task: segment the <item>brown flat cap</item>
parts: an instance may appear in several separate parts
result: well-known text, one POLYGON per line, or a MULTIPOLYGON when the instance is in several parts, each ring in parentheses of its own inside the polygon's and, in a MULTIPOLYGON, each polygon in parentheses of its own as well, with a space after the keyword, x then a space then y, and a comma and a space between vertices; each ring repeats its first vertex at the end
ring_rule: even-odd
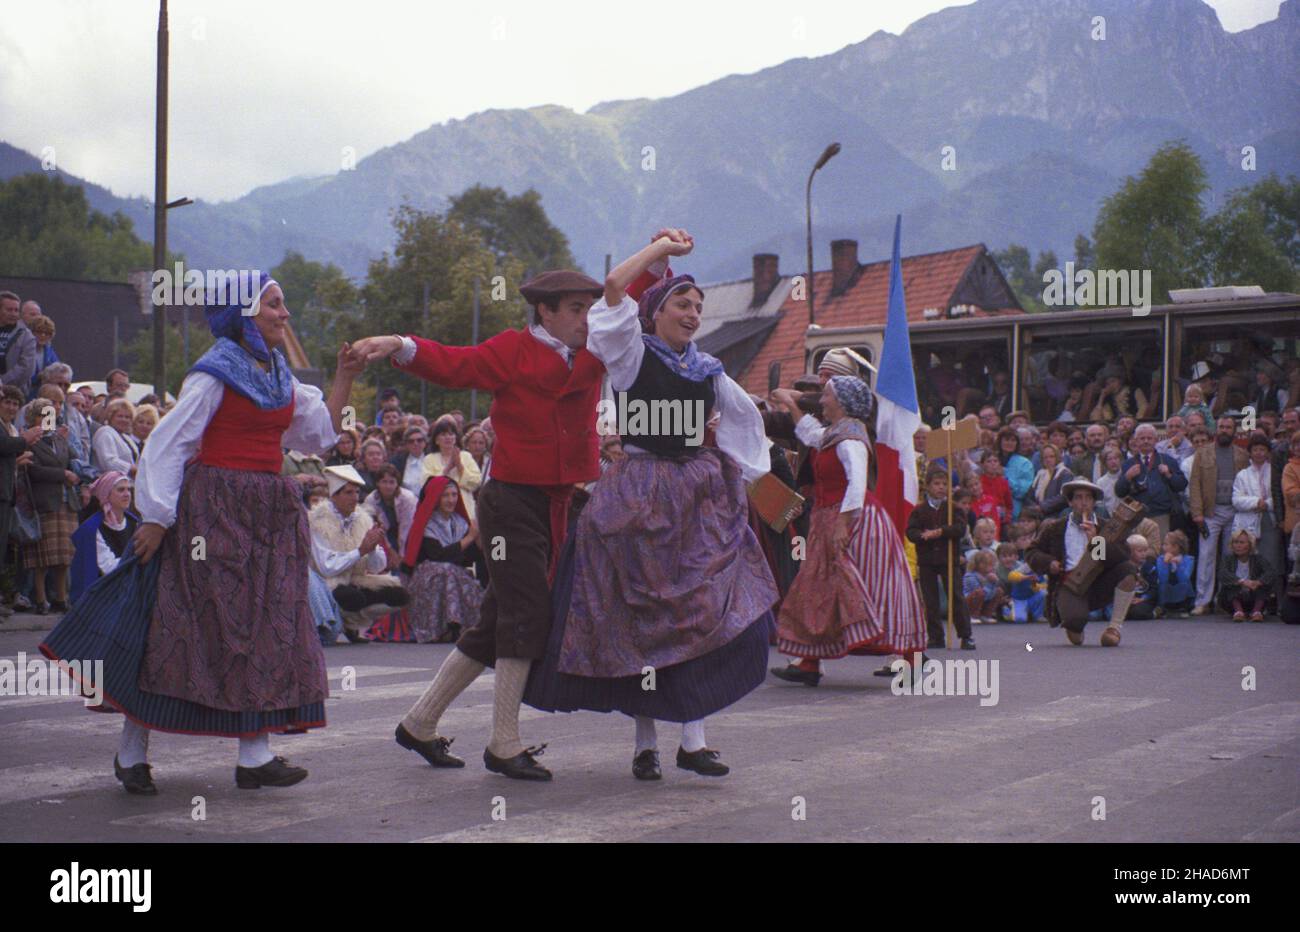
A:
POLYGON ((604 293, 604 286, 583 273, 571 270, 555 270, 542 273, 520 286, 520 292, 529 304, 536 305, 542 299, 570 293, 589 294, 598 297, 604 293))

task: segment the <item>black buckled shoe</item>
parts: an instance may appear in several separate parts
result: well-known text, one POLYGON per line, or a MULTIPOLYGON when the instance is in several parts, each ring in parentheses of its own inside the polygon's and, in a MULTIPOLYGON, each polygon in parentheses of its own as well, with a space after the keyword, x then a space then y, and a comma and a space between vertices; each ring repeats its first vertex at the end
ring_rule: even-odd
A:
POLYGON ((635 755, 632 766, 632 773, 636 779, 649 781, 662 779, 658 750, 648 749, 640 752, 635 755))
POLYGON ((786 681, 800 683, 812 687, 816 687, 823 675, 819 672, 801 670, 796 664, 792 663, 783 668, 771 668, 770 673, 778 678, 786 681))
POLYGON ((962 638, 960 642, 960 650, 977 650, 974 637, 968 637, 966 638, 962 638))
POLYGON ((309 775, 306 769, 289 765, 284 758, 277 756, 265 764, 255 768, 236 767, 236 783, 239 788, 252 789, 264 786, 285 787, 301 782, 309 775))
POLYGON ((485 767, 491 772, 498 773, 513 779, 536 781, 550 781, 553 775, 550 771, 536 762, 535 758, 543 753, 547 745, 543 744, 539 746, 526 748, 518 754, 510 758, 499 758, 486 748, 483 756, 485 767))
POLYGON ((400 722, 395 731, 396 742, 402 747, 414 751, 424 758, 431 766, 442 768, 463 768, 465 764, 464 760, 449 753, 449 746, 455 740, 439 736, 427 741, 422 741, 414 737, 400 722))
POLYGON ((117 779, 121 782, 128 794, 153 796, 158 794, 158 790, 151 777, 151 766, 146 763, 140 763, 127 768, 122 768, 116 755, 114 761, 114 772, 117 779))
POLYGON ((679 746, 676 761, 677 768, 692 771, 705 776, 723 776, 729 774, 729 767, 721 763, 719 752, 705 748, 692 752, 687 752, 679 746))

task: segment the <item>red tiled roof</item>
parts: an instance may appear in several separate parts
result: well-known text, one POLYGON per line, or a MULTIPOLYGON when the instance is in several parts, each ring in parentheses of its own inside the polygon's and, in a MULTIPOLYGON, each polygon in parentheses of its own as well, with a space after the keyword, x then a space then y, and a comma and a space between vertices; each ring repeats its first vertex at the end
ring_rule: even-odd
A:
MULTIPOLYGON (((856 279, 843 294, 831 297, 832 274, 830 270, 813 272, 817 323, 825 328, 883 325, 887 318, 890 259, 859 266, 856 279)), ((986 251, 983 243, 957 249, 901 258, 905 297, 909 321, 921 322, 925 308, 937 307, 946 310, 955 292, 974 261, 986 251)), ((746 390, 756 394, 766 394, 768 368, 772 362, 781 361, 783 383, 788 384, 793 375, 804 373, 805 335, 808 325, 808 302, 789 297, 781 307, 783 317, 738 380, 746 390)))

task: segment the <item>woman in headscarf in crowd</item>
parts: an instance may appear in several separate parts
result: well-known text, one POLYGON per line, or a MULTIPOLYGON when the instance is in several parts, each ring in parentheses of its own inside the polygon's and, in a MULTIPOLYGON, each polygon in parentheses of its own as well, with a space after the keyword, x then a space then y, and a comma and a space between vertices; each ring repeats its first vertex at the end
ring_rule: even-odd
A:
POLYGON ((478 467, 482 477, 487 475, 491 457, 490 452, 490 444, 488 435, 481 425, 470 427, 465 433, 463 440, 465 452, 469 454, 478 467))
POLYGON ((1019 453, 1020 439, 1017 431, 1010 427, 1003 427, 996 434, 996 451, 1003 468, 1004 475, 1010 488, 1013 503, 1011 519, 1016 520, 1033 483, 1035 473, 1030 459, 1019 453))
MULTIPOLYGON (((925 615, 906 559, 902 537, 868 486, 868 467, 871 445, 866 426, 874 414, 874 396, 868 384, 853 376, 832 376, 822 393, 822 411, 828 427, 806 414, 795 423, 798 438, 814 450, 815 502, 804 561, 782 606, 778 621, 778 644, 781 652, 800 659, 770 671, 780 679, 816 686, 821 677, 820 661, 851 655, 901 655, 908 661, 927 646, 925 615)), ((782 389, 773 393, 774 401, 796 415, 795 392, 782 389)))
POLYGON ((443 415, 434 424, 431 431, 433 444, 430 454, 425 460, 428 476, 445 476, 456 482, 461 492, 466 510, 471 519, 475 518, 474 496, 482 483, 482 472, 473 457, 461 448, 461 435, 452 415, 443 415))
MULTIPOLYGON (((76 514, 81 502, 76 489, 80 479, 71 470, 72 452, 69 442, 58 428, 47 430, 31 446, 32 460, 25 468, 30 479, 33 505, 40 522, 40 540, 23 544, 23 565, 33 570, 35 613, 44 615, 51 610, 64 611, 68 608, 68 571, 73 559, 72 535, 77 526, 76 514), (54 580, 54 599, 47 601, 46 574, 51 569, 54 580)), ((58 406, 48 398, 38 397, 24 408, 24 423, 34 426, 52 423, 57 416, 58 406)))
POLYGON ((94 581, 112 571, 126 554, 129 541, 139 523, 139 516, 130 510, 132 493, 131 481, 120 472, 111 471, 100 476, 91 487, 92 502, 95 508, 94 513, 81 524, 72 536, 74 555, 71 571, 71 601, 75 604, 94 581))
POLYGON ((1060 449, 1054 443, 1047 443, 1039 450, 1042 466, 1035 477, 1031 490, 1031 498, 1038 503, 1045 517, 1052 517, 1066 509, 1068 505, 1061 490, 1062 486, 1074 478, 1073 474, 1063 463, 1060 449))
POLYGON ((140 444, 134 433, 135 407, 123 397, 107 401, 104 420, 106 429, 97 430, 92 438, 93 464, 100 472, 119 471, 131 478, 135 475, 140 453, 140 444))
POLYGON ((417 496, 399 484, 399 470, 392 464, 384 464, 377 472, 376 488, 364 498, 362 505, 367 509, 378 524, 384 529, 389 546, 393 553, 402 553, 418 504, 417 496))
POLYGON ((406 578, 405 586, 412 596, 408 611, 412 633, 418 642, 454 643, 462 630, 477 622, 484 595, 483 585, 468 568, 474 564, 477 549, 478 529, 471 521, 456 483, 446 477, 430 477, 421 493, 419 504, 404 545, 401 571, 406 578))
POLYGON ((156 406, 149 404, 142 404, 136 407, 133 418, 133 434, 142 451, 149 435, 159 422, 160 416, 156 406))
POLYGON ((699 350, 692 338, 699 326, 705 296, 690 275, 672 276, 666 259, 690 253, 694 243, 683 229, 658 233, 652 244, 614 268, 588 316, 588 350, 603 362, 620 407, 624 456, 601 475, 567 542, 554 587, 555 617, 545 658, 534 664, 524 700, 538 709, 619 711, 636 718, 636 742, 632 770, 637 779, 660 780, 655 719, 684 723, 676 766, 704 775, 721 776, 730 771, 705 743, 703 719, 738 700, 763 681, 777 589, 748 520, 746 483, 770 471, 771 461, 761 415, 745 391, 725 374, 721 362, 699 350), (658 280, 634 301, 626 290, 649 272, 658 280), (716 445, 706 444, 705 426, 716 407, 716 445), (668 423, 646 416, 647 411, 677 410, 668 423), (647 667, 652 671, 652 688, 646 688, 647 667))
POLYGON ((150 730, 239 738, 237 787, 290 786, 308 775, 269 751, 270 732, 297 732, 325 725, 326 668, 308 599, 310 541, 300 482, 280 475, 284 447, 317 454, 334 444, 354 377, 363 369, 343 345, 328 402, 316 388, 297 382, 282 352, 289 314, 280 286, 268 276, 245 272, 207 295, 206 314, 215 342, 187 373, 175 408, 152 433, 136 481, 136 503, 142 522, 134 534, 132 555, 91 587, 40 647, 50 659, 103 660, 102 709, 127 716, 113 771, 130 794, 156 795, 146 754, 150 730))
POLYGON ((353 465, 357 457, 359 443, 357 433, 352 427, 340 432, 337 443, 333 445, 325 459, 325 466, 353 465))

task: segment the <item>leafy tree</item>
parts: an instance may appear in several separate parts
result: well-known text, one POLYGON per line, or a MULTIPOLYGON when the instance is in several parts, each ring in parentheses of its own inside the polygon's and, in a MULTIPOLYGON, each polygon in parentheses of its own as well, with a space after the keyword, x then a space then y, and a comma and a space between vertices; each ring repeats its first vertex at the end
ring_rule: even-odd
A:
POLYGON ((1171 289, 1199 286, 1205 279, 1206 265, 1200 237, 1204 220, 1201 198, 1207 188, 1206 173, 1198 157, 1185 143, 1177 142, 1160 147, 1137 178, 1129 177, 1118 191, 1105 200, 1098 214, 1093 233, 1097 268, 1112 270, 1151 270, 1153 299, 1160 304, 1171 289))
POLYGON ((31 173, 0 181, 0 267, 11 275, 79 280, 126 281, 130 271, 153 267, 152 246, 136 237, 131 220, 119 211, 110 216, 90 209, 83 190, 51 174, 31 173))
MULTIPOLYGON (((166 389, 178 397, 181 384, 190 367, 215 341, 207 327, 192 320, 190 328, 189 357, 185 359, 183 334, 179 323, 168 323, 164 330, 166 369, 166 389)), ((131 374, 133 382, 151 382, 153 378, 153 330, 151 325, 143 328, 130 340, 122 344, 120 351, 122 366, 131 374)))
POLYGON ((1300 285, 1300 180, 1292 176, 1284 183, 1273 174, 1251 187, 1238 189, 1230 193, 1223 208, 1204 224, 1203 246, 1209 281, 1217 285, 1258 284, 1267 291, 1295 291, 1300 285))
POLYGON ((1074 241, 1074 264, 1076 269, 1093 268, 1095 263, 1095 251, 1091 240, 1083 234, 1078 234, 1074 241))
POLYGON ((549 269, 574 268, 575 261, 570 251, 567 236, 551 224, 541 204, 541 195, 532 188, 512 198, 501 188, 476 185, 451 198, 447 218, 477 232, 487 247, 498 259, 513 258, 522 263, 526 278, 549 269))
POLYGON ((1037 261, 1031 264, 1031 255, 1026 246, 1011 243, 1005 250, 993 251, 992 255, 1026 312, 1033 313, 1047 310, 1042 299, 1044 287, 1043 274, 1048 269, 1056 267, 1056 257, 1053 251, 1040 252, 1037 261))
POLYGON ((291 324, 311 364, 321 367, 329 376, 334 372, 338 346, 344 338, 340 334, 344 331, 355 331, 362 319, 359 290, 344 274, 338 266, 308 260, 300 253, 290 250, 270 274, 281 286, 291 313, 291 324))

